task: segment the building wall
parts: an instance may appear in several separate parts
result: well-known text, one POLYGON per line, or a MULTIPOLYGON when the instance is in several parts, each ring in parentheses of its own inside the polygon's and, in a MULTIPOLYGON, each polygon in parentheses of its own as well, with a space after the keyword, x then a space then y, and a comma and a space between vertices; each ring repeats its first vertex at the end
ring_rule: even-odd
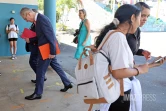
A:
MULTIPOLYGON (((30 27, 31 23, 28 23, 21 18, 20 13, 21 8, 26 7, 33 8, 37 9, 37 0, 0 0, 0 9, 1 13, 0 18, 0 56, 8 56, 12 55, 10 53, 10 48, 9 43, 7 37, 8 39, 6 32, 6 28, 7 24, 10 24, 10 20, 9 22, 10 17, 14 17, 15 19, 15 24, 17 24, 20 30, 19 32, 19 36, 25 27, 28 28, 30 27), (16 12, 13 15, 12 10, 16 12)), ((21 55, 26 54, 28 53, 25 51, 25 42, 24 40, 20 38, 20 35, 18 38, 17 51, 17 55, 21 55)))
POLYGON ((37 3, 37 0, 0 0, 0 3, 4 3, 15 4, 24 4, 33 5, 37 5, 38 1, 37 3))

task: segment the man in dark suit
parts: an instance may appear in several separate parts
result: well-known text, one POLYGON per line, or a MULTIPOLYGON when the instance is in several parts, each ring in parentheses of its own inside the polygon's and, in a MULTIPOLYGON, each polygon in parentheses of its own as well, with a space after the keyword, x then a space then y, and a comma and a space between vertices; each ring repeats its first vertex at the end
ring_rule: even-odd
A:
MULTIPOLYGON (((26 38, 25 40, 26 42, 26 51, 29 52, 30 52, 30 54, 29 63, 31 67, 35 73, 36 74, 37 60, 39 48, 38 50, 38 43, 37 45, 38 42, 37 37, 33 37, 35 38, 29 38, 31 39, 26 38)), ((30 28, 30 30, 35 32, 35 25, 33 22, 30 28)), ((35 12, 37 13, 39 12, 35 9, 31 9, 35 12)), ((32 83, 36 83, 36 80, 31 80, 32 83)), ((44 81, 45 81, 48 79, 45 77, 44 81)))
POLYGON ((49 59, 43 60, 40 51, 38 54, 38 60, 36 72, 36 86, 35 90, 33 94, 29 96, 27 96, 24 98, 28 100, 41 99, 42 97, 43 90, 44 84, 44 79, 46 71, 49 65, 55 70, 60 77, 64 85, 64 89, 59 90, 62 92, 64 92, 68 90, 68 89, 73 87, 70 81, 69 81, 61 67, 57 61, 56 56, 56 50, 55 41, 57 41, 55 35, 52 25, 48 17, 45 16, 39 13, 36 13, 34 12, 30 9, 25 7, 21 9, 20 14, 25 21, 35 23, 36 28, 35 29, 38 41, 38 46, 41 46, 45 44, 49 43, 50 47, 50 52, 49 59))

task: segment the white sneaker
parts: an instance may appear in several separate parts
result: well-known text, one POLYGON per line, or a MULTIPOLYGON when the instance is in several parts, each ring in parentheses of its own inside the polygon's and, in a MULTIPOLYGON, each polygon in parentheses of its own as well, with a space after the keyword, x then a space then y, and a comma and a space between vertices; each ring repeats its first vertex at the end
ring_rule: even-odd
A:
POLYGON ((15 58, 13 54, 11 58, 13 61, 15 58))
POLYGON ((14 59, 17 59, 16 55, 14 55, 14 59))

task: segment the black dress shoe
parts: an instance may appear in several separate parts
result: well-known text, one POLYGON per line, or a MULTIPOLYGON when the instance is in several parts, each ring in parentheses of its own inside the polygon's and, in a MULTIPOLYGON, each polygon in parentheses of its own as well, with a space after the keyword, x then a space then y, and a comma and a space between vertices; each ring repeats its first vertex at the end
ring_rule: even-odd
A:
MULTIPOLYGON (((31 80, 32 83, 36 83, 36 80, 31 80)), ((48 79, 46 78, 43 80, 46 81, 48 79)))
POLYGON ((36 80, 31 80, 32 83, 36 83, 36 80))
POLYGON ((42 95, 38 95, 34 93, 32 95, 28 96, 25 97, 26 100, 30 100, 41 99, 42 97, 42 95))
POLYGON ((68 84, 70 85, 64 87, 64 89, 59 90, 62 92, 66 92, 68 89, 73 87, 72 84, 68 84))

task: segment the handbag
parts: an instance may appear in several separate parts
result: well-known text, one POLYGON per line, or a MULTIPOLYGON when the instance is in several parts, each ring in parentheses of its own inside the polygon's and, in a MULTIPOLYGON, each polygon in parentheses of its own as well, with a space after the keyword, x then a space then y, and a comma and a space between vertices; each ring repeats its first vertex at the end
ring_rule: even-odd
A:
POLYGON ((80 32, 81 28, 83 24, 83 20, 79 28, 79 29, 76 30, 74 36, 76 37, 73 39, 73 43, 78 44, 78 36, 80 32))
POLYGON ((73 43, 78 44, 78 35, 73 39, 73 43))
POLYGON ((110 36, 112 34, 118 31, 114 31, 109 34, 109 35, 105 37, 100 45, 97 49, 98 51, 94 53, 91 50, 92 50, 93 50, 92 46, 88 46, 87 48, 92 49, 90 50, 86 50, 86 49, 83 51, 75 69, 75 72, 77 84, 77 89, 78 93, 87 99, 83 100, 87 103, 89 103, 85 101, 90 101, 92 105, 94 103, 91 101, 98 101, 95 103, 112 103, 118 99, 120 95, 124 95, 123 84, 123 79, 115 79, 111 73, 112 72, 111 67, 111 61, 106 55, 104 51, 102 50, 101 49, 104 44, 110 36), (89 55, 87 57, 82 59, 82 56, 85 55, 87 51, 89 52, 89 55))

